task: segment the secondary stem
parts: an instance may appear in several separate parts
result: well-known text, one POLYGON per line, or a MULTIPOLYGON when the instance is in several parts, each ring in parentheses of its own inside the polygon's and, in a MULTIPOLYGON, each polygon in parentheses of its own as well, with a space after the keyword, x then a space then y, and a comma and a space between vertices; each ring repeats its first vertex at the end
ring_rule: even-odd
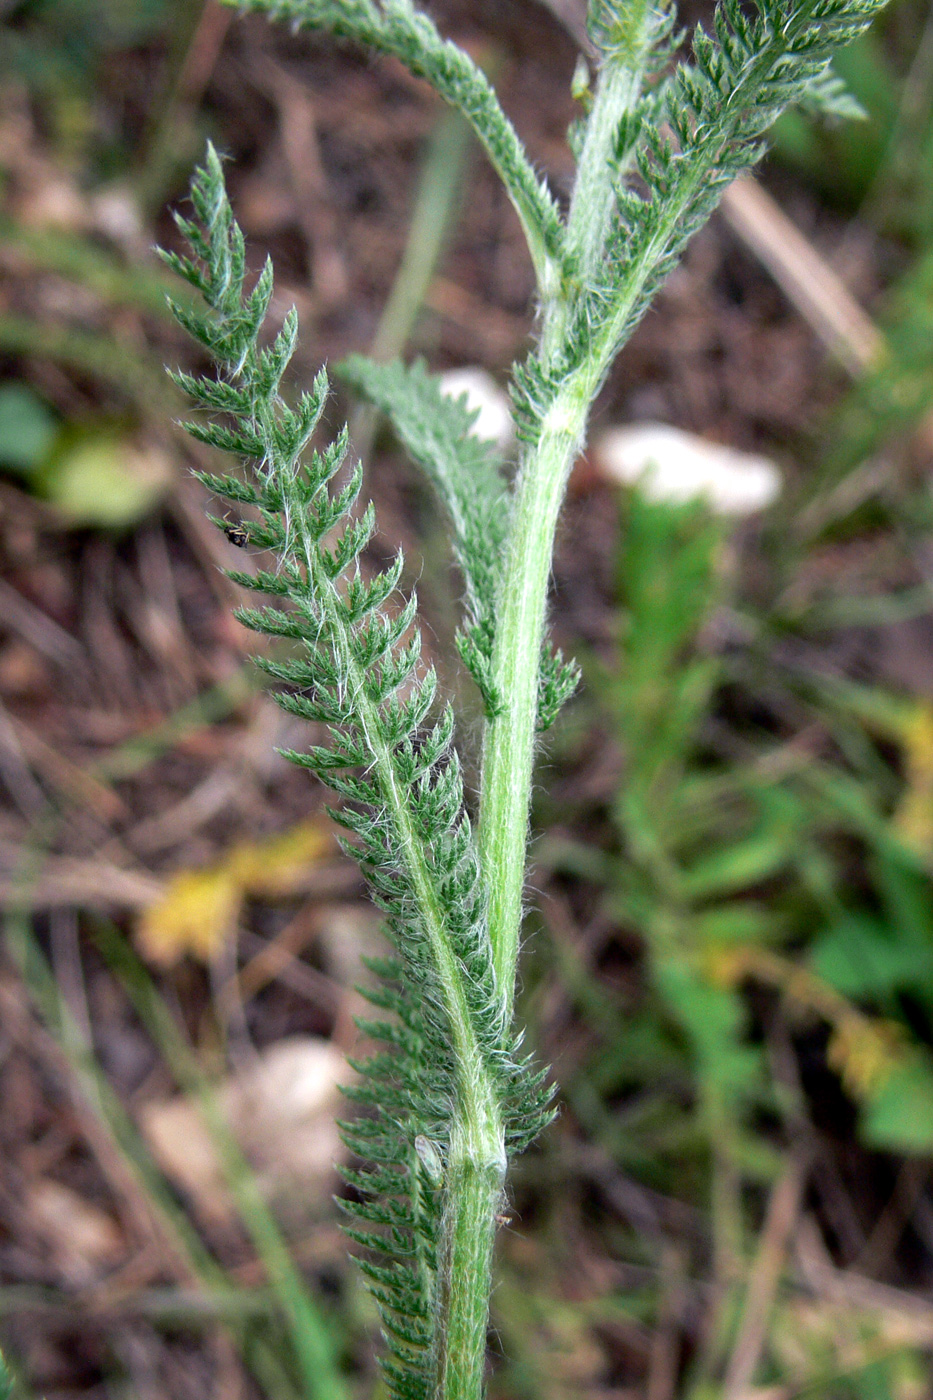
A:
POLYGON ((627 114, 635 108, 642 92, 653 30, 657 22, 653 6, 646 0, 630 0, 625 17, 626 38, 615 36, 621 51, 603 61, 592 109, 588 118, 567 221, 567 250, 583 282, 594 274, 602 258, 608 229, 615 205, 614 173, 616 180, 621 174, 617 142, 627 114))

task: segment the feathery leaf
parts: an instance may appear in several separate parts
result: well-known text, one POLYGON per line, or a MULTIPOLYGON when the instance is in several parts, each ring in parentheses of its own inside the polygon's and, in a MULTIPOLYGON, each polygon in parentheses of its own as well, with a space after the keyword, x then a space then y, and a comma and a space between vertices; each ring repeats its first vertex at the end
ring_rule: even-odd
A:
POLYGON ((278 555, 277 571, 235 576, 276 605, 239 610, 240 621, 256 632, 296 642, 291 658, 261 657, 261 669, 288 688, 274 696, 286 711, 329 726, 329 744, 286 756, 313 771, 348 803, 333 814, 355 838, 354 848, 398 956, 371 966, 383 982, 369 997, 397 1018, 396 1025, 364 1023, 393 1053, 377 1053, 360 1066, 364 1079, 350 1094, 369 1114, 344 1126, 346 1143, 375 1167, 349 1177, 361 1197, 347 1206, 356 1221, 347 1233, 383 1261, 366 1267, 381 1310, 388 1354, 384 1368, 396 1400, 429 1400, 434 1390, 443 1299, 438 1279, 438 1239, 445 1198, 443 1176, 424 1167, 424 1142, 444 1164, 454 1121, 482 1122, 503 1145, 527 1140, 548 1117, 548 1095, 540 1075, 532 1075, 504 1018, 490 951, 477 853, 466 811, 449 707, 430 723, 437 679, 421 663, 415 599, 395 601, 402 557, 373 577, 364 576, 360 558, 375 525, 371 506, 358 512, 359 471, 337 488, 346 453, 346 433, 323 450, 304 451, 320 421, 328 385, 323 372, 292 409, 279 390, 296 338, 292 315, 268 349, 258 341, 273 286, 265 271, 252 291, 246 290, 243 239, 228 206, 219 159, 211 147, 191 189, 198 222, 179 221, 195 257, 168 259, 204 294, 207 312, 185 312, 184 323, 215 358, 219 379, 178 377, 199 404, 227 415, 227 423, 204 420, 193 427, 198 440, 239 455, 249 479, 220 475, 201 477, 221 499, 259 511, 245 529, 249 541, 278 555))

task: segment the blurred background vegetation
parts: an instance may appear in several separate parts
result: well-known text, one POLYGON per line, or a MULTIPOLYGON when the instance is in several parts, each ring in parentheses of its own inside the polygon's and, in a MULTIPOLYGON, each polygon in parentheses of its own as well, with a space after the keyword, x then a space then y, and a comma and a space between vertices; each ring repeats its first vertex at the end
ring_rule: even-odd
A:
MULTIPOLYGON (((494 1301, 492 1400, 923 1400, 933 1395, 933 489, 933 13, 922 0, 899 0, 839 66, 868 120, 828 129, 797 113, 782 120, 760 184, 735 195, 695 244, 615 369, 594 423, 595 448, 576 470, 555 569, 557 631, 585 666, 586 686, 542 753, 521 1011, 561 1087, 561 1117, 517 1169, 494 1301), (740 517, 616 483, 599 443, 609 426, 656 420, 777 463, 784 489, 770 507, 740 517)), ((1 0, 0 5, 0 862, 0 1333, 19 1396, 347 1400, 376 1393, 370 1305, 345 1258, 334 1207, 338 1086, 356 1042, 358 955, 379 948, 378 923, 336 846, 317 791, 273 752, 306 739, 263 698, 221 569, 244 561, 209 523, 164 367, 188 355, 165 313, 166 278, 153 254, 208 135, 231 156, 231 191, 254 256, 274 255, 280 311, 299 305, 305 373, 353 349, 424 355, 435 369, 480 365, 501 383, 529 332, 531 277, 512 212, 461 128, 398 66, 237 17, 212 0, 1 0)), ((489 67, 537 165, 565 192, 571 79, 583 0, 436 0, 438 22, 489 67)), ((433 511, 390 437, 336 391, 331 423, 349 414, 379 512, 381 550, 401 540, 419 567, 435 663, 457 689, 450 644, 456 592, 433 511)))

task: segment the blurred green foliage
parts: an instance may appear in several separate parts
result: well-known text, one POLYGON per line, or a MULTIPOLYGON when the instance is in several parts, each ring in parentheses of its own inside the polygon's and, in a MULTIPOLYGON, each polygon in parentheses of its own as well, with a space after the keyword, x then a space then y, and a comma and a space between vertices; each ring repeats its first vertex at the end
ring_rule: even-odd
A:
POLYGON ((873 30, 835 57, 834 68, 866 113, 867 121, 827 123, 798 110, 782 114, 772 133, 775 157, 805 177, 825 198, 852 209, 868 196, 881 167, 898 117, 898 82, 887 44, 873 30))
POLYGON ((172 88, 202 9, 172 0, 17 0, 5 7, 0 55, 0 85, 19 114, 17 131, 32 133, 28 149, 8 145, 7 168, 0 169, 0 244, 18 275, 19 291, 0 308, 0 350, 11 375, 0 391, 0 470, 53 507, 62 526, 125 528, 140 522, 162 499, 174 476, 161 438, 175 407, 149 327, 167 319, 166 280, 147 248, 148 201, 160 201, 174 166, 153 156, 171 135, 174 160, 185 160, 190 121, 181 129, 172 88), (30 366, 48 360, 93 390, 80 411, 67 391, 53 404, 33 385, 30 366), (65 190, 64 204, 49 216, 23 211, 17 201, 22 189, 46 187, 65 190), (147 80, 136 103, 131 74, 144 58, 147 80), (124 236, 114 233, 94 202, 101 193, 124 236))
POLYGON ((27 383, 13 381, 0 385, 0 467, 28 479, 48 454, 57 431, 57 420, 51 409, 27 383))
MULTIPOLYGON (((720 1400, 722 1371, 735 1338, 759 1216, 749 1202, 785 1172, 789 1142, 800 1150, 810 1132, 845 1139, 853 1116, 864 1147, 906 1157, 933 1153, 933 708, 927 702, 864 685, 786 676, 770 655, 784 628, 767 610, 741 615, 733 529, 703 506, 650 501, 635 489, 622 500, 617 577, 618 633, 614 663, 588 662, 588 686, 620 750, 623 768, 609 815, 613 837, 600 852, 569 839, 550 851, 554 867, 589 878, 600 891, 601 925, 641 954, 613 995, 584 950, 551 930, 556 968, 590 1034, 566 1078, 566 1096, 581 1128, 628 1175, 699 1210, 711 1223, 715 1275, 723 1288, 704 1347, 689 1365, 682 1394, 692 1400, 720 1400), (795 1045, 797 1068, 789 1081, 780 1045, 795 1045), (799 740, 808 725, 820 731, 815 747, 799 740)), ((758 1377, 825 1400, 912 1397, 925 1368, 917 1350, 879 1340, 866 1313, 857 1345, 788 1300, 777 1307, 758 1377)), ((625 1252, 639 1261, 652 1258, 650 1243, 630 1238, 625 1252)), ((643 1301, 650 1314, 658 1299, 652 1285, 643 1301)))
POLYGON ((25 83, 42 111, 47 137, 59 158, 80 166, 85 181, 122 174, 134 159, 129 132, 109 121, 101 121, 96 101, 108 75, 108 66, 119 60, 126 61, 132 48, 156 42, 171 46, 170 34, 188 31, 183 14, 193 8, 172 0, 45 0, 15 0, 6 10, 0 58, 0 81, 16 77, 25 83))
MULTIPOLYGON (((729 730, 716 718, 730 675, 728 652, 711 632, 730 600, 727 529, 703 508, 652 503, 635 493, 627 499, 621 533, 619 582, 622 628, 617 669, 604 677, 600 690, 626 763, 613 814, 620 858, 608 867, 606 897, 614 916, 644 939, 658 1009, 690 1060, 702 1133, 714 1151, 730 1144, 752 1173, 768 1161, 761 1137, 746 1133, 752 1110, 776 1106, 779 1095, 767 1076, 760 1029, 751 1031, 739 987, 747 978, 770 985, 824 1022, 832 1034, 830 1057, 864 1110, 865 1139, 895 1151, 933 1150, 933 1062, 927 1045, 933 1028, 933 898, 929 885, 933 793, 922 768, 911 786, 911 755, 933 751, 921 702, 892 703, 882 737, 898 742, 906 773, 888 770, 895 801, 877 803, 871 773, 851 771, 841 753, 832 762, 782 744, 776 716, 769 727, 729 730), (916 798, 927 827, 917 827, 916 798), (852 863, 859 867, 859 884, 853 888, 852 863), (851 806, 853 777, 859 800, 851 806)), ((851 708, 851 694, 825 691, 824 713, 851 708)), ((638 1063, 618 1049, 610 1058, 621 1066, 638 1063)))

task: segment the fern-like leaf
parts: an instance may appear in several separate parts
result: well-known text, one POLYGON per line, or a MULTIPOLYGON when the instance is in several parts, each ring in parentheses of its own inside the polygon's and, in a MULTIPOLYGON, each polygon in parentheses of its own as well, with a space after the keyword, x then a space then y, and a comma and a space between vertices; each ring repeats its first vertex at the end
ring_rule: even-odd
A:
POLYGON ((477 413, 470 411, 463 396, 458 401, 443 393, 438 377, 429 374, 421 361, 407 367, 399 363, 385 365, 356 354, 343 361, 337 372, 360 394, 386 414, 411 457, 424 470, 435 489, 450 522, 454 552, 465 584, 467 620, 457 639, 460 654, 480 690, 488 716, 498 715, 502 704, 492 685, 491 671, 496 599, 509 514, 509 496, 497 448, 472 433, 477 413))
POLYGON ((272 17, 291 21, 296 26, 323 29, 400 60, 412 73, 427 80, 443 99, 463 113, 502 180, 522 224, 533 257, 542 294, 551 292, 563 276, 563 230, 557 204, 544 182, 536 176, 514 127, 505 115, 485 74, 462 49, 441 37, 432 21, 408 0, 262 0, 239 0, 240 8, 261 11, 272 17))
POLYGON ((495 980, 485 920, 485 897, 463 793, 449 708, 433 719, 436 675, 421 665, 414 599, 396 601, 402 558, 374 577, 364 576, 359 560, 374 528, 373 508, 356 509, 362 479, 358 468, 337 488, 346 457, 347 433, 322 450, 307 451, 321 419, 328 384, 322 372, 292 408, 279 391, 298 333, 293 312, 266 348, 259 339, 273 286, 268 267, 247 292, 243 238, 228 206, 219 159, 211 147, 192 187, 195 221, 178 220, 194 256, 165 258, 205 298, 206 312, 175 308, 177 317, 214 359, 218 377, 174 376, 198 404, 227 416, 188 425, 199 440, 237 455, 247 469, 246 479, 222 474, 200 478, 223 500, 256 513, 242 524, 249 543, 277 555, 277 570, 231 576, 271 602, 239 611, 240 620, 254 631, 298 643, 290 659, 263 657, 257 663, 283 688, 274 695, 284 710, 328 727, 329 743, 285 756, 311 770, 346 802, 333 816, 353 835, 353 849, 381 909, 398 957, 370 964, 380 983, 366 995, 390 1019, 365 1021, 365 1032, 388 1048, 360 1064, 361 1082, 348 1092, 363 1113, 343 1126, 345 1141, 370 1166, 347 1174, 360 1197, 346 1206, 354 1222, 347 1230, 372 1256, 362 1263, 382 1313, 387 1348, 386 1375, 395 1400, 428 1400, 434 1391, 444 1298, 438 1277, 446 1160, 454 1121, 490 1120, 504 1147, 532 1137, 550 1112, 542 1077, 518 1052, 495 980))
POLYGON ((760 159, 764 135, 788 104, 809 98, 826 87, 833 53, 864 31, 884 0, 759 0, 751 13, 737 0, 722 0, 715 11, 712 35, 698 25, 692 36, 693 62, 679 64, 666 91, 666 115, 674 140, 659 132, 652 93, 629 120, 640 128, 636 139, 638 171, 646 193, 627 185, 617 189, 617 217, 606 251, 605 272, 579 308, 578 331, 585 335, 595 325, 601 354, 610 360, 631 331, 694 232, 706 220, 728 183, 760 159))
MULTIPOLYGON (((652 59, 645 64, 642 91, 625 104, 616 131, 612 164, 616 169, 613 213, 598 258, 591 260, 559 340, 516 367, 513 395, 519 436, 533 446, 562 385, 581 368, 593 375, 593 392, 679 259, 690 238, 707 220, 729 183, 760 160, 767 131, 786 106, 796 102, 846 114, 851 110, 830 70, 833 55, 865 30, 886 0, 757 0, 751 9, 738 0, 720 0, 710 34, 699 25, 692 34, 693 62, 682 61, 660 85, 654 82, 657 67, 652 59)), ((595 0, 591 8, 591 32, 608 48, 603 60, 609 65, 632 31, 632 11, 644 9, 645 0, 595 0)), ((665 55, 670 51, 671 19, 666 6, 653 11, 665 55)), ((577 136, 582 161, 587 141, 577 136)))

